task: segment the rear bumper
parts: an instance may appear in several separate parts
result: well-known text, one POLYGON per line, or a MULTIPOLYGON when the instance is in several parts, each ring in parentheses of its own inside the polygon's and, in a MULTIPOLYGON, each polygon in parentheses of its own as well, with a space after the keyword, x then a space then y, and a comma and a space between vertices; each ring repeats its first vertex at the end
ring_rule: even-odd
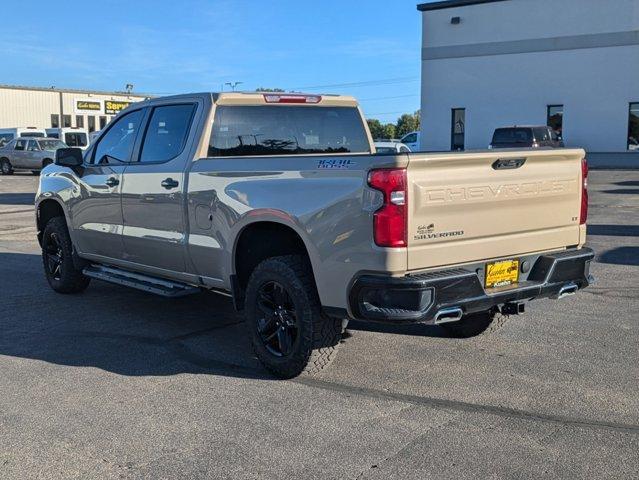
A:
POLYGON ((560 298, 586 287, 593 281, 588 270, 595 253, 588 247, 529 257, 525 257, 531 266, 516 286, 489 289, 485 289, 479 273, 473 266, 398 277, 364 275, 357 278, 351 289, 349 301, 352 314, 357 319, 389 323, 442 323, 456 314, 463 315, 487 310, 502 305, 524 302, 540 298, 560 298))

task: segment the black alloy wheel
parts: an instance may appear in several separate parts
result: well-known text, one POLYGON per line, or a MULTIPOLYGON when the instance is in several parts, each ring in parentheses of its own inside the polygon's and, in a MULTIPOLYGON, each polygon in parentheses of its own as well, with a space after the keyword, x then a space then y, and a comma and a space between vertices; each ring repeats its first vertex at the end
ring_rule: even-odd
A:
POLYGON ((293 350, 299 335, 299 328, 294 303, 286 289, 279 283, 275 281, 267 281, 259 288, 258 307, 262 317, 257 320, 258 333, 265 348, 273 355, 277 357, 283 357, 289 355, 293 350))
POLYGON ((63 255, 64 255, 62 245, 56 232, 51 232, 44 240, 44 244, 43 248, 45 255, 45 265, 50 276, 55 280, 60 281, 62 277, 63 255))

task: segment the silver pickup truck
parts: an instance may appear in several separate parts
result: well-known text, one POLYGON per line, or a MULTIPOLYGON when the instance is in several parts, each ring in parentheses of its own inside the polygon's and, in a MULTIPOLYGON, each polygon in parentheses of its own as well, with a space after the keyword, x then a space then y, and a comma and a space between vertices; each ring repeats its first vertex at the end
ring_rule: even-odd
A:
POLYGON ((283 378, 319 371, 332 361, 348 319, 396 323, 427 323, 440 325, 453 336, 473 336, 493 328, 509 315, 523 313, 526 302, 540 298, 561 298, 587 286, 593 251, 584 247, 587 206, 585 151, 573 149, 377 154, 357 101, 346 96, 256 93, 205 93, 154 99, 132 105, 109 124, 85 153, 77 149, 59 149, 54 163, 43 171, 36 200, 37 225, 47 281, 59 293, 81 293, 94 278, 173 297, 208 290, 231 296, 236 308, 245 312, 247 329, 257 356, 271 372, 283 378))

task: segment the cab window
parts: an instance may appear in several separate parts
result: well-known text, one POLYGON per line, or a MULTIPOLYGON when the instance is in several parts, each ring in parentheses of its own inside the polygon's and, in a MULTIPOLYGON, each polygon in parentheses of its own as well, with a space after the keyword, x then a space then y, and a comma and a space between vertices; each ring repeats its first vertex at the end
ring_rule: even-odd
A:
POLYGON ((251 156, 356 153, 370 153, 370 146, 358 109, 353 107, 258 106, 222 106, 217 107, 207 156, 251 156))
POLYGON ((39 149, 39 148, 36 141, 34 140, 30 140, 28 143, 27 151, 38 151, 39 149))
POLYGON ((142 110, 136 110, 125 115, 118 119, 101 138, 94 151, 93 162, 97 164, 115 162, 128 162, 131 156, 139 129, 144 116, 142 110))
POLYGON ((154 108, 151 118, 148 124, 140 157, 140 162, 164 162, 172 159, 178 156, 184 150, 195 107, 194 103, 178 105, 162 106, 154 108))
POLYGON ((23 151, 26 149, 27 141, 28 140, 19 139, 21 140, 17 140, 15 144, 15 150, 19 151, 23 151))

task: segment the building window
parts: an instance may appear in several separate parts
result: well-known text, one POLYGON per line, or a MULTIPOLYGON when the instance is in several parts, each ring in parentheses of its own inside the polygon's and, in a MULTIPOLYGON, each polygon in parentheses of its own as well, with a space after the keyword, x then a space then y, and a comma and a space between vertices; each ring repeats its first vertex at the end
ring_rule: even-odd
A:
POLYGON ((59 128, 60 125, 59 120, 59 115, 57 114, 51 114, 51 128, 59 128))
POLYGON ((76 127, 80 128, 84 128, 84 119, 83 115, 76 115, 76 127))
POLYGON ((560 139, 563 138, 563 115, 564 105, 549 105, 547 108, 547 126, 551 127, 560 139))
POLYGON ((107 122, 107 117, 105 116, 100 116, 99 118, 100 130, 101 130, 106 126, 107 122))
POLYGON ((628 141, 628 150, 635 151, 639 152, 639 103, 630 103, 629 116, 628 141))
POLYGON ((62 124, 63 128, 71 128, 71 115, 63 115, 62 118, 62 124))
POLYGON ((452 109, 451 132, 451 150, 465 150, 465 109, 462 108, 452 109))
POLYGON ((94 132, 96 129, 95 116, 93 116, 89 115, 88 117, 87 115, 88 124, 88 128, 89 132, 94 132))

